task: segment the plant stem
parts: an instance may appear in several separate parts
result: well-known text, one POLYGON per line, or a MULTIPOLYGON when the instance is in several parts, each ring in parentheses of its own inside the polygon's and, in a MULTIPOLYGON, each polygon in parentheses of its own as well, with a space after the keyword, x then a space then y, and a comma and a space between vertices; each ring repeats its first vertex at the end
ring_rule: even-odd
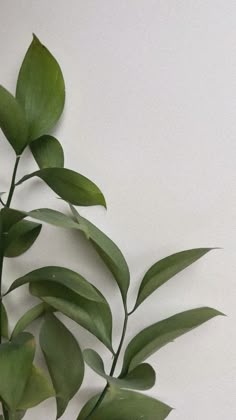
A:
MULTIPOLYGON (((129 317, 126 305, 126 303, 124 307, 125 311, 125 315, 122 333, 119 346, 117 351, 115 354, 114 358, 109 375, 113 376, 122 348, 124 341, 127 329, 128 321, 128 317, 129 317)), ((104 399, 109 388, 109 384, 107 383, 96 403, 92 410, 91 411, 88 415, 85 420, 86 420, 90 419, 92 415, 98 408, 101 404, 104 399)))
POLYGON ((11 183, 10 188, 6 205, 6 207, 10 207, 10 206, 13 196, 15 188, 15 184, 16 176, 17 171, 21 155, 20 157, 20 155, 16 157, 16 159, 13 171, 11 183))

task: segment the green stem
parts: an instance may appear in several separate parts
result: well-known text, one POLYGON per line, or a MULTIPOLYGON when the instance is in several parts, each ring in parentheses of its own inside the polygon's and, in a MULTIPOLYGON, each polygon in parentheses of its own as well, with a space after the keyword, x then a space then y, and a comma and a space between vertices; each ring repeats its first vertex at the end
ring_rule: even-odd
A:
POLYGON ((10 188, 6 205, 6 207, 10 207, 10 206, 12 200, 15 188, 15 184, 16 176, 17 171, 21 155, 20 157, 20 155, 16 157, 15 165, 14 166, 12 178, 10 188))
MULTIPOLYGON (((117 351, 115 354, 109 376, 113 376, 122 348, 124 341, 127 329, 128 321, 128 317, 129 317, 126 305, 125 306, 125 315, 122 333, 119 346, 117 351)), ((104 399, 109 388, 109 384, 107 383, 96 403, 92 410, 91 411, 88 415, 85 420, 86 420, 90 419, 92 415, 98 408, 101 404, 104 399)))

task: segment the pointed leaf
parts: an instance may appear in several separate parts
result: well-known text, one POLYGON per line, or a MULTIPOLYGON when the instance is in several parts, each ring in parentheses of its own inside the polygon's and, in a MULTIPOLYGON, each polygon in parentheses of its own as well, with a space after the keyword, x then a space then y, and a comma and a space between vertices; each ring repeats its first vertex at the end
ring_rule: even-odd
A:
POLYGON ((193 249, 182 251, 167 257, 161 260, 156 263, 148 270, 143 279, 139 289, 137 300, 135 307, 135 309, 150 295, 157 289, 178 273, 192 264, 199 259, 204 255, 212 249, 210 248, 200 248, 196 249, 193 249))
POLYGON ((89 417, 89 420, 138 420, 163 420, 168 416, 172 409, 165 404, 157 400, 136 392, 118 389, 119 388, 110 387, 107 392, 105 397, 100 406, 95 410, 93 414, 89 415, 94 407, 99 397, 99 395, 90 399, 81 412, 77 419, 78 420, 85 420, 89 417))
POLYGON ((86 219, 80 215, 72 205, 71 207, 72 211, 79 225, 84 228, 84 230, 88 232, 88 237, 101 258, 113 275, 116 280, 121 292, 122 297, 124 302, 126 302, 127 292, 129 287, 130 279, 129 269, 125 259, 123 255, 119 249, 112 240, 108 238, 105 234, 94 225, 86 219))
POLYGON ((53 284, 53 282, 43 281, 45 282, 34 282, 30 284, 30 292, 35 296, 40 297, 43 301, 70 318, 92 333, 94 335, 112 351, 111 339, 112 331, 112 318, 110 309, 107 302, 100 292, 96 289, 100 296, 103 302, 97 302, 86 299, 69 289, 59 284, 53 284))
POLYGON ((49 266, 37 269, 29 273, 13 282, 6 294, 25 284, 35 282, 42 282, 48 281, 53 283, 57 283, 63 285, 81 296, 92 301, 103 302, 103 299, 100 294, 94 286, 86 280, 79 274, 75 272, 64 267, 49 266))
POLYGON ((28 131, 26 119, 23 110, 17 100, 2 86, 0 86, 0 126, 5 136, 15 151, 16 155, 20 155, 27 144, 28 136, 28 131))
POLYGON ((65 97, 65 87, 62 73, 58 63, 49 51, 43 46, 34 34, 33 40, 26 54, 19 73, 16 92, 16 97, 24 109, 29 127, 29 136, 30 140, 34 140, 42 135, 47 134, 54 126, 60 117, 64 107, 65 97))
POLYGON ((123 378, 115 378, 110 376, 105 373, 104 365, 103 361, 100 356, 97 352, 91 349, 86 349, 83 353, 85 361, 89 367, 99 375, 103 377, 108 383, 115 386, 119 388, 132 389, 143 390, 147 390, 153 387, 155 383, 155 372, 152 367, 148 364, 142 364, 138 366, 132 371, 123 378))
POLYGON ((44 135, 39 138, 31 143, 30 147, 33 155, 40 169, 58 167, 64 167, 64 153, 61 145, 59 141, 54 137, 48 135, 44 135))
POLYGON ((5 251, 4 253, 6 257, 17 257, 21 255, 29 249, 33 245, 37 238, 41 230, 42 226, 41 224, 36 223, 24 220, 22 220, 17 223, 11 227, 6 237, 5 244, 5 251))
POLYGON ((130 343, 129 343, 125 352, 123 366, 121 376, 125 375, 132 370, 142 362, 161 348, 172 341, 218 315, 222 315, 222 313, 212 308, 204 307, 190 310, 175 315, 154 324, 146 328, 133 338, 130 343))
POLYGON ((36 176, 40 178, 57 194, 64 200, 75 205, 85 206, 100 205, 106 207, 105 199, 102 193, 98 187, 91 181, 89 179, 78 173, 69 169, 63 168, 45 168, 25 176, 16 184, 19 185, 29 179, 36 176))
POLYGON ((40 303, 29 310, 20 318, 16 324, 11 336, 12 339, 24 331, 31 323, 39 318, 48 312, 55 311, 50 306, 45 303, 40 303))
POLYGON ((66 327, 53 315, 48 315, 42 327, 40 334, 40 345, 44 355, 52 380, 57 396, 57 418, 61 417, 70 401, 79 389, 83 381, 84 373, 84 363, 82 353, 78 343, 74 337, 66 327))
POLYGON ((1 301, 1 312, 2 310, 1 317, 1 329, 2 337, 8 339, 9 335, 8 330, 8 318, 6 310, 4 305, 1 301))
POLYGON ((26 385, 31 373, 35 350, 35 344, 33 336, 28 333, 22 333, 9 343, 0 344, 0 370, 1 374, 0 389, 0 396, 10 409, 15 411, 22 397, 26 385))

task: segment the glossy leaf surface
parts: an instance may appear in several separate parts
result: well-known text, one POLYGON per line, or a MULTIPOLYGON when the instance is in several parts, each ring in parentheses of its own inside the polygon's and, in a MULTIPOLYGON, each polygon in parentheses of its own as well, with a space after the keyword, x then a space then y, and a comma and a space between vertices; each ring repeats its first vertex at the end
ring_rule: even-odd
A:
POLYGON ((204 307, 190 310, 180 313, 156 323, 146 328, 133 338, 130 343, 129 343, 125 352, 123 366, 121 375, 123 376, 133 369, 161 348, 179 337, 218 315, 222 315, 222 313, 212 308, 204 307))
POLYGON ((0 86, 0 126, 5 136, 15 151, 16 155, 20 155, 27 144, 28 140, 28 129, 26 120, 24 112, 17 100, 2 86, 0 86))
POLYGON ((18 182, 18 185, 34 177, 38 177, 44 181, 50 188, 64 200, 75 205, 85 206, 100 205, 106 207, 105 199, 102 193, 98 187, 91 181, 89 179, 78 173, 69 169, 63 168, 45 168, 25 176, 18 182))
POLYGON ((24 253, 33 245, 41 231, 42 225, 37 223, 25 220, 22 220, 17 223, 11 227, 6 237, 5 244, 5 251, 4 253, 6 257, 18 257, 24 253))
POLYGON ((59 141, 55 137, 47 135, 44 135, 32 142, 30 146, 33 155, 40 169, 49 168, 60 167, 64 167, 64 154, 63 149, 59 141))
MULTIPOLYGON (((119 388, 110 387, 103 401, 97 410, 89 418, 89 420, 142 420, 163 420, 168 416, 172 409, 165 404, 157 400, 136 392, 118 389, 119 388)), ((82 410, 77 420, 86 420, 88 416, 98 400, 99 396, 96 396, 89 401, 82 410)))
POLYGON ((29 139, 32 141, 49 132, 54 126, 58 120, 64 108, 65 96, 65 89, 63 77, 61 70, 56 60, 44 45, 43 46, 35 35, 31 44, 26 54, 20 70, 17 83, 16 96, 17 99, 24 109, 29 127, 29 139))
POLYGON ((70 332, 57 318, 52 315, 48 315, 42 327, 40 334, 40 345, 44 355, 52 380, 56 392, 57 406, 57 418, 61 417, 70 401, 79 389, 82 383, 84 375, 84 363, 82 353, 78 343, 74 337, 70 332))
POLYGON ((122 378, 115 378, 110 376, 105 373, 104 365, 103 361, 100 356, 97 352, 91 349, 86 349, 83 353, 85 361, 89 367, 99 375, 103 377, 108 383, 115 386, 119 388, 131 389, 142 390, 148 390, 154 386, 156 377, 155 372, 152 367, 148 364, 144 363, 139 365, 132 371, 122 378))
POLYGON ((136 308, 151 294, 157 289, 178 273, 192 264, 212 249, 208 248, 199 248, 197 249, 192 249, 183 251, 169 256, 161 260, 156 263, 148 270, 143 279, 139 289, 137 301, 135 307, 136 308))

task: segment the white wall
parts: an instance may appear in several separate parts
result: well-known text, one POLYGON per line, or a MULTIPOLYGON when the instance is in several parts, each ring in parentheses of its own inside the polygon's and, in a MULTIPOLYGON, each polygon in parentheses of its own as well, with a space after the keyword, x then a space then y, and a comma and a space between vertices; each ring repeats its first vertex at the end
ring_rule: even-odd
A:
MULTIPOLYGON (((149 360, 157 370, 157 385, 150 393, 176 408, 168 418, 172 420, 236 420, 236 338, 235 333, 236 309, 236 266, 235 262, 236 224, 236 200, 235 177, 236 145, 236 2, 232 0, 96 0, 30 0, 0 0, 0 49, 1 55, 0 82, 13 92, 19 66, 34 31, 57 57, 63 70, 67 88, 67 100, 64 116, 55 133, 64 145, 67 166, 93 179, 103 190, 108 202, 108 211, 98 208, 83 209, 82 213, 95 222, 117 242, 123 251, 130 266, 132 277, 130 300, 132 306, 142 274, 158 259, 174 252, 192 247, 217 246, 224 248, 213 252, 164 286, 133 316, 128 333, 129 338, 147 325, 182 310, 203 305, 213 306, 226 313, 228 317, 217 318, 161 350, 149 360)), ((116 286, 98 258, 88 245, 74 234, 46 226, 37 243, 23 258, 10 261, 5 265, 4 280, 5 287, 19 275, 39 266, 50 264, 62 264, 78 271, 100 287, 111 303, 115 317, 114 340, 118 342, 121 324, 120 301, 116 286)), ((18 190, 14 205, 26 209, 50 205, 55 208, 65 208, 41 182, 29 181, 28 185, 18 190)), ((87 369, 86 381, 80 394, 76 396, 62 420, 75 420, 82 403, 104 383, 87 369)), ((6 190, 14 158, 7 144, 1 140, 0 190, 6 190)), ((7 302, 8 310, 13 312, 12 324, 33 302, 25 288, 20 295, 11 295, 7 302)), ((68 323, 83 347, 94 346, 110 364, 110 357, 101 345, 74 323, 68 323)), ((55 406, 52 400, 27 413, 25 419, 55 419, 55 406)), ((32 171, 36 165, 26 156, 18 175, 32 171)))

